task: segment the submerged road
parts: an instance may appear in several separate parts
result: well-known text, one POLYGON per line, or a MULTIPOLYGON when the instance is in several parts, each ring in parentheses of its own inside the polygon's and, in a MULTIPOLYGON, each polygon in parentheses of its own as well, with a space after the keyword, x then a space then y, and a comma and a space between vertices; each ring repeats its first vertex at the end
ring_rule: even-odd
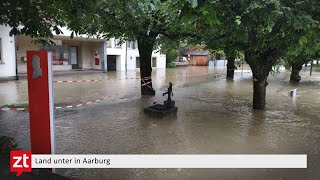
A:
MULTIPOLYGON (((234 81, 226 81, 225 76, 225 69, 217 69, 213 67, 189 67, 182 68, 153 71, 153 81, 157 96, 151 97, 140 97, 140 81, 133 78, 140 77, 138 72, 119 73, 113 72, 84 74, 80 73, 54 77, 56 81, 69 80, 102 80, 94 82, 74 83, 58 83, 54 85, 55 103, 61 105, 80 103, 103 97, 111 96, 111 98, 82 107, 55 110, 56 142, 57 153, 62 154, 241 154, 308 154, 308 169, 58 169, 58 173, 67 176, 83 179, 223 179, 266 180, 277 179, 300 180, 319 179, 320 175, 320 81, 320 71, 315 71, 312 77, 308 76, 308 70, 302 70, 302 82, 298 85, 290 85, 289 80, 289 72, 283 72, 274 76, 270 75, 267 90, 267 107, 265 111, 258 111, 252 110, 252 88, 251 73, 240 70, 236 72, 234 81), (159 120, 150 118, 143 113, 143 108, 150 105, 154 102, 162 103, 165 99, 161 94, 166 91, 169 82, 173 83, 174 100, 179 108, 177 117, 159 120), (297 87, 297 97, 293 98, 288 96, 288 92, 297 87)), ((0 135, 15 136, 21 149, 29 149, 29 113, 22 111, 0 111, 0 135)), ((17 82, 0 83, 0 104, 27 103, 27 84, 24 80, 17 82)))

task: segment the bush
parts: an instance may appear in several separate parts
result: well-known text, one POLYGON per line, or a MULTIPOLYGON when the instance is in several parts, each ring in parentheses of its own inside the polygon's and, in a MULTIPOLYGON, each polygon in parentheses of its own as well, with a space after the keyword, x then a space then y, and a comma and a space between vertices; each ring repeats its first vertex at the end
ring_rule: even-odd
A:
POLYGON ((0 136, 0 152, 1 156, 7 156, 9 155, 11 150, 19 150, 18 146, 14 138, 5 136, 0 136))
POLYGON ((173 62, 166 64, 167 68, 176 68, 176 64, 173 62))

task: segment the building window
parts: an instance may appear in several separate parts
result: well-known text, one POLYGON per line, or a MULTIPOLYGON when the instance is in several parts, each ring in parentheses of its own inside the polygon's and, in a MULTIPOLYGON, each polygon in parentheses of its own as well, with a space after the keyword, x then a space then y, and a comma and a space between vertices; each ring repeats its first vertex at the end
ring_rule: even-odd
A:
POLYGON ((0 63, 3 62, 2 53, 2 39, 0 37, 0 63))
POLYGON ((118 48, 121 47, 120 39, 115 39, 114 42, 114 47, 118 48))
POLYGON ((65 45, 59 45, 55 46, 51 46, 49 47, 43 46, 39 49, 42 50, 46 50, 51 51, 53 52, 53 56, 52 63, 54 65, 70 65, 71 63, 70 55, 71 55, 70 51, 71 51, 69 46, 65 45))
POLYGON ((136 49, 136 41, 132 41, 132 49, 136 49))
POLYGON ((105 42, 107 43, 106 44, 107 48, 111 48, 111 41, 109 40, 105 42))
POLYGON ((134 49, 137 48, 138 48, 138 42, 136 41, 134 41, 134 49))
POLYGON ((134 41, 127 41, 127 48, 130 49, 136 49, 136 42, 134 41))
POLYGON ((131 43, 130 41, 126 41, 127 47, 129 49, 131 49, 132 48, 131 43))

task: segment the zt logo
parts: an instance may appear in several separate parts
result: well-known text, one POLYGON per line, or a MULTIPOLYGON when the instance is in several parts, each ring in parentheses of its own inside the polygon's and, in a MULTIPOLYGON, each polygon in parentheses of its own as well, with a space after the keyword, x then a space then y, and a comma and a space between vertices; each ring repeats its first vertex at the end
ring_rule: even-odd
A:
POLYGON ((13 157, 14 161, 15 160, 17 161, 13 164, 13 168, 23 168, 21 167, 29 168, 29 165, 27 164, 27 160, 30 158, 25 154, 24 153, 22 157, 16 156, 13 157), (22 166, 20 163, 21 159, 22 161, 22 166))
POLYGON ((16 172, 17 174, 17 176, 19 176, 24 172, 30 172, 32 171, 31 162, 31 151, 11 151, 10 154, 10 171, 12 172, 16 172))

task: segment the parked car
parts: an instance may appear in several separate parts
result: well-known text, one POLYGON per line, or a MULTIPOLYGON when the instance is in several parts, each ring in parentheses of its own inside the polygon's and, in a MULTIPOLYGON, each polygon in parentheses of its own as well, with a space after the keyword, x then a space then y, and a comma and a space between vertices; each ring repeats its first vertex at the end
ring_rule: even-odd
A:
POLYGON ((175 61, 178 62, 187 62, 187 61, 186 57, 180 56, 178 56, 175 61))
POLYGON ((187 66, 189 65, 189 63, 186 58, 187 57, 178 56, 180 57, 177 57, 175 62, 176 66, 176 67, 187 66))

